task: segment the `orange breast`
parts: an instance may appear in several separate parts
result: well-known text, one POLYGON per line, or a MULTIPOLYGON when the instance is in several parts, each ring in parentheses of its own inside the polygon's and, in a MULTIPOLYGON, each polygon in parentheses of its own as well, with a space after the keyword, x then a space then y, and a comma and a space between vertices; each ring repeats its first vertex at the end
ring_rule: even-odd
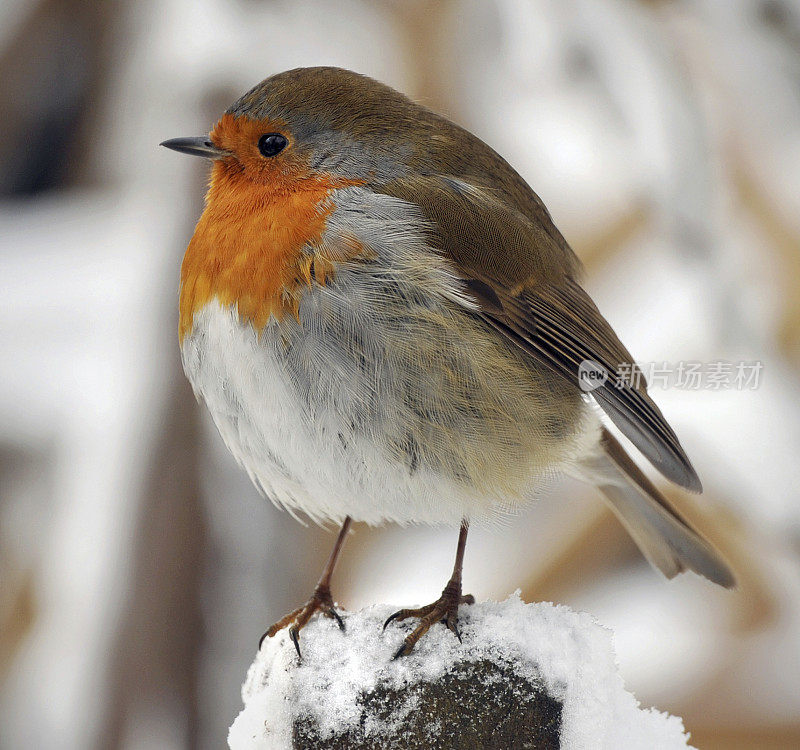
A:
POLYGON ((231 163, 215 162, 205 208, 183 260, 181 275, 179 334, 181 341, 192 328, 194 314, 214 298, 224 305, 236 305, 241 318, 260 332, 272 315, 279 319, 287 312, 297 314, 302 287, 310 285, 313 278, 321 284, 333 271, 333 260, 322 253, 309 254, 302 249, 319 241, 333 207, 328 199, 333 190, 352 183, 326 175, 295 175, 278 179, 268 185, 257 184, 245 178, 231 163))

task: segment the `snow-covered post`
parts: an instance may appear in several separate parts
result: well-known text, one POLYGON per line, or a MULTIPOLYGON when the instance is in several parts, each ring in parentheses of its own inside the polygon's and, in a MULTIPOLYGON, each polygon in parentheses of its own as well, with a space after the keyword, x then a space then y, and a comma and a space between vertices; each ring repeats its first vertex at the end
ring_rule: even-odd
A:
POLYGON ((516 595, 501 603, 486 602, 460 608, 461 644, 445 627, 434 627, 407 657, 391 660, 410 624, 403 623, 380 630, 392 607, 378 606, 345 615, 346 631, 342 633, 333 621, 318 617, 304 629, 302 636, 303 659, 299 662, 293 645, 285 635, 266 640, 250 669, 243 690, 245 707, 230 729, 229 743, 232 750, 425 748, 529 748, 667 750, 689 747, 681 720, 639 705, 618 674, 610 633, 587 615, 549 604, 525 604, 516 595))

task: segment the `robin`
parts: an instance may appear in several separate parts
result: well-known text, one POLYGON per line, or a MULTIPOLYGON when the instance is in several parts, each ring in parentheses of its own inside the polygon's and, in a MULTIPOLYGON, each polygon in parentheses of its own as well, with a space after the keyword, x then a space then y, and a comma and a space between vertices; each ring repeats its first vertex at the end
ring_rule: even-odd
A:
POLYGON ((678 438, 648 394, 643 377, 619 378, 621 372, 637 373, 633 359, 580 284, 581 265, 537 195, 502 157, 471 133, 373 79, 341 68, 318 67, 289 70, 264 80, 232 104, 207 136, 167 140, 162 146, 212 160, 211 186, 181 267, 179 334, 183 365, 196 393, 207 405, 227 447, 265 495, 291 513, 342 525, 334 549, 310 600, 269 628, 264 638, 287 627, 299 654, 299 632, 316 611, 342 622, 331 597, 331 577, 351 521, 460 525, 454 571, 440 597, 429 606, 398 611, 387 620, 420 619, 394 656, 406 655, 433 624, 441 621, 458 636, 458 606, 475 601, 462 593, 462 567, 469 521, 490 519, 518 508, 555 472, 567 472, 596 485, 649 561, 670 579, 687 568, 726 588, 735 585, 731 569, 643 473, 598 418, 600 409, 667 480, 696 493, 702 485, 678 438))

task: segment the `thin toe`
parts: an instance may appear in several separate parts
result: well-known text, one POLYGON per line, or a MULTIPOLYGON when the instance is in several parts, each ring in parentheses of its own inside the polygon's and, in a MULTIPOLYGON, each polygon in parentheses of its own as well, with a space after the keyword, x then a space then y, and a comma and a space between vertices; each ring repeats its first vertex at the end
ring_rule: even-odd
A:
POLYGON ((413 609, 401 609, 389 616, 383 625, 383 631, 393 621, 399 621, 410 618, 424 618, 432 612, 436 606, 436 604, 431 604, 424 607, 413 609))

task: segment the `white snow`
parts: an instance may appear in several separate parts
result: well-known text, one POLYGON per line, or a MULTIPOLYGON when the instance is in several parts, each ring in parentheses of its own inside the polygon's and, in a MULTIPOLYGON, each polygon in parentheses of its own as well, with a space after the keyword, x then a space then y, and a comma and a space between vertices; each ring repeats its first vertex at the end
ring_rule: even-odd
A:
POLYGON ((300 663, 286 631, 266 641, 250 668, 242 692, 245 706, 231 727, 228 739, 231 750, 268 750, 291 747, 292 724, 298 717, 306 717, 316 724, 322 737, 345 732, 359 723, 358 696, 381 682, 391 688, 439 678, 458 662, 488 659, 514 662, 523 677, 540 681, 549 693, 563 703, 561 745, 564 750, 592 749, 667 750, 690 747, 680 718, 642 707, 625 687, 617 667, 611 632, 597 623, 590 615, 548 603, 525 604, 517 593, 502 602, 484 602, 460 608, 461 644, 444 626, 435 626, 418 644, 413 654, 393 662, 392 657, 414 621, 393 625, 381 632, 383 621, 394 609, 381 604, 353 613, 344 613, 347 631, 341 632, 332 620, 316 616, 301 633, 302 659, 300 663))

